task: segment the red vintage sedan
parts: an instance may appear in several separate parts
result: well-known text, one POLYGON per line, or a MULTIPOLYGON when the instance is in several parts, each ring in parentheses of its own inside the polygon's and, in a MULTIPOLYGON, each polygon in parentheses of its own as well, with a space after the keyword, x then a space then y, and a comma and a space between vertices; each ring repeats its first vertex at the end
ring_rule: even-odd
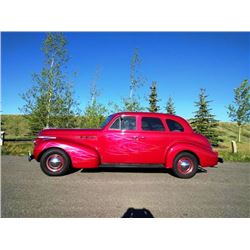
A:
POLYGON ((218 158, 218 153, 213 151, 211 146, 207 138, 194 132, 188 122, 182 118, 178 116, 167 114, 143 112, 123 112, 110 115, 102 125, 100 129, 45 129, 40 132, 34 142, 34 150, 33 155, 29 154, 29 160, 36 159, 40 164, 42 171, 46 174, 52 176, 64 175, 71 167, 76 168, 96 168, 100 165, 107 164, 111 166, 115 164, 130 164, 134 165, 147 164, 161 165, 167 168, 171 168, 176 176, 183 178, 189 178, 195 175, 199 166, 204 167, 214 166, 219 162, 223 162, 222 158, 218 158))

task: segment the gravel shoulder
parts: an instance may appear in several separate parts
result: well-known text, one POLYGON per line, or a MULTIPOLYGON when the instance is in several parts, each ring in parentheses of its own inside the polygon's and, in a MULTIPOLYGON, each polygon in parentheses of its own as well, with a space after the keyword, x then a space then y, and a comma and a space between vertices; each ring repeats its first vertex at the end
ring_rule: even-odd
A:
POLYGON ((185 180, 174 177, 169 171, 163 169, 115 168, 104 168, 96 170, 80 170, 62 177, 49 177, 42 173, 36 161, 28 162, 26 157, 10 156, 2 156, 1 161, 1 217, 9 217, 80 217, 84 218, 104 217, 115 218, 126 217, 130 207, 133 211, 132 216, 145 214, 145 217, 172 218, 209 217, 227 218, 238 217, 250 218, 250 163, 229 163, 219 164, 217 168, 208 168, 206 173, 197 173, 195 177, 185 180))

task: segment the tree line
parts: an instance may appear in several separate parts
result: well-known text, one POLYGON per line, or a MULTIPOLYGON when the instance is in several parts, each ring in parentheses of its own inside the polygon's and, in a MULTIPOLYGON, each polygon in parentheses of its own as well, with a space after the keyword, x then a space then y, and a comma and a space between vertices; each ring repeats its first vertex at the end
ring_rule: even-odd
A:
MULTIPOLYGON (((100 68, 97 69, 90 85, 90 98, 85 108, 82 112, 79 107, 79 103, 75 100, 72 81, 67 76, 67 63, 69 59, 69 55, 67 49, 67 41, 63 33, 47 33, 42 45, 42 51, 44 55, 44 63, 41 72, 33 74, 33 84, 31 88, 21 95, 25 103, 20 109, 28 120, 30 129, 32 134, 37 134, 42 128, 57 127, 63 127, 67 128, 76 127, 89 128, 87 127, 97 128, 104 120, 108 113, 123 111, 143 111, 158 112, 160 111, 158 94, 157 89, 157 82, 153 81, 150 87, 150 92, 147 98, 148 102, 148 108, 142 106, 140 101, 139 90, 146 82, 146 78, 141 73, 140 69, 142 60, 140 59, 139 49, 135 49, 130 62, 130 74, 129 95, 122 97, 121 103, 110 102, 107 107, 99 102, 98 99, 100 92, 97 87, 97 83, 100 75, 100 68)), ((195 131, 204 135, 208 138, 213 145, 218 145, 220 139, 216 129, 218 122, 215 118, 209 105, 210 101, 207 98, 206 89, 201 89, 199 94, 198 101, 194 103, 197 109, 194 113, 194 117, 189 121, 195 131)), ((240 135, 242 126, 250 121, 250 105, 249 101, 250 97, 249 93, 250 87, 247 80, 244 80, 238 88, 234 90, 234 102, 227 107, 230 119, 238 124, 239 132, 238 140, 240 141, 240 135)), ((165 108, 166 113, 172 114, 176 114, 173 97, 169 96, 165 108)))

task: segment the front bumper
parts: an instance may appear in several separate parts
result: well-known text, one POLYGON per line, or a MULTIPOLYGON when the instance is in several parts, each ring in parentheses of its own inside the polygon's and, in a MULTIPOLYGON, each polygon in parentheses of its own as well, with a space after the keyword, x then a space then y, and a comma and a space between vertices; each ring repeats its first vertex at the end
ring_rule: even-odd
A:
POLYGON ((34 159, 34 155, 32 155, 29 151, 28 154, 28 161, 30 161, 34 159))

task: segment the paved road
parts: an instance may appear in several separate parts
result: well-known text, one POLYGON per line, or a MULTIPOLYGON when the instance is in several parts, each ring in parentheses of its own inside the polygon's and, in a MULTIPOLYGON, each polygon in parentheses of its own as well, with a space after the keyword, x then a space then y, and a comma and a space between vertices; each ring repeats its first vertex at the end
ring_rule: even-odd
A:
POLYGON ((78 171, 62 177, 48 177, 42 173, 37 162, 27 163, 26 157, 8 156, 2 156, 2 190, 2 208, 1 213, 3 217, 135 217, 139 216, 154 217, 250 217, 249 205, 250 201, 250 165, 246 163, 228 163, 220 164, 218 168, 209 168, 207 173, 199 173, 191 179, 183 180, 172 176, 168 171, 159 169, 115 169, 105 168, 101 170, 78 171))

